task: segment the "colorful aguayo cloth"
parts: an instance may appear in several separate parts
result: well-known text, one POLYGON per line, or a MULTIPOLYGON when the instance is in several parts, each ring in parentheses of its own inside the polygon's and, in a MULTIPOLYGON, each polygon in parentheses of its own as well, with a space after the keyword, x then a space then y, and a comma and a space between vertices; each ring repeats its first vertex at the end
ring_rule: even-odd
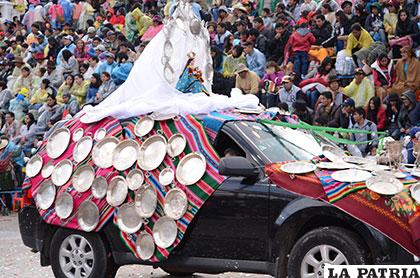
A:
POLYGON ((407 250, 416 256, 420 256, 420 204, 418 204, 411 198, 409 190, 410 185, 415 182, 412 177, 403 181, 404 185, 404 190, 394 196, 386 196, 380 195, 366 188, 362 183, 358 184, 354 184, 351 190, 342 189, 347 185, 331 181, 330 173, 326 171, 317 172, 320 178, 314 173, 291 176, 287 173, 283 172, 280 168, 283 163, 274 163, 266 166, 265 170, 271 181, 281 188, 300 195, 330 203, 334 206, 365 223, 375 228, 407 250))
MULTIPOLYGON (((145 178, 145 182, 155 187, 157 194, 157 207, 153 215, 145 220, 146 224, 140 230, 132 234, 121 233, 121 238, 129 249, 138 257, 135 243, 138 235, 143 232, 149 233, 151 236, 154 225, 160 217, 165 215, 163 209, 164 199, 171 186, 162 186, 159 182, 158 176, 162 170, 169 167, 175 171, 181 159, 189 153, 198 152, 206 158, 206 171, 203 177, 195 184, 186 186, 175 181, 172 187, 182 189, 188 197, 188 205, 186 213, 179 220, 175 220, 177 227, 177 238, 171 246, 165 249, 156 246, 154 256, 148 260, 154 262, 165 260, 173 249, 179 244, 192 220, 198 211, 225 179, 218 174, 219 157, 209 142, 203 127, 193 116, 179 116, 175 119, 155 122, 154 129, 147 135, 138 139, 134 134, 134 128, 139 118, 134 118, 121 123, 117 120, 108 118, 92 125, 83 124, 77 119, 68 122, 64 125, 70 130, 71 134, 80 127, 84 129, 85 136, 93 136, 98 128, 106 128, 106 137, 114 136, 120 141, 131 138, 140 144, 150 136, 157 134, 164 136, 167 140, 175 133, 183 134, 187 142, 186 149, 178 156, 172 159, 167 155, 159 167, 151 171, 143 171, 145 178)), ((90 189, 82 193, 77 192, 73 187, 71 178, 66 184, 60 187, 56 187, 57 191, 56 196, 65 191, 70 193, 73 197, 74 205, 72 214, 66 219, 62 220, 57 216, 53 205, 47 210, 38 209, 42 217, 47 223, 73 229, 82 230, 77 221, 77 211, 80 204, 85 200, 89 199, 97 205, 100 217, 98 226, 93 231, 99 231, 111 218, 116 226, 116 216, 119 209, 109 205, 105 198, 99 200, 92 197, 90 189)), ((73 172, 83 165, 90 164, 95 170, 96 176, 104 176, 108 182, 117 175, 124 177, 133 169, 139 169, 137 162, 125 171, 118 171, 112 167, 105 169, 101 169, 94 164, 90 155, 83 161, 77 164, 71 156, 76 143, 71 141, 65 153, 55 160, 48 157, 46 150, 46 141, 41 147, 38 153, 43 159, 43 165, 52 160, 55 166, 62 159, 70 159, 73 163, 73 172)), ((44 179, 40 173, 33 178, 26 178, 24 188, 29 188, 35 199, 41 183, 52 178, 44 179)), ((135 197, 135 192, 129 190, 128 196, 123 204, 132 203, 135 197)))

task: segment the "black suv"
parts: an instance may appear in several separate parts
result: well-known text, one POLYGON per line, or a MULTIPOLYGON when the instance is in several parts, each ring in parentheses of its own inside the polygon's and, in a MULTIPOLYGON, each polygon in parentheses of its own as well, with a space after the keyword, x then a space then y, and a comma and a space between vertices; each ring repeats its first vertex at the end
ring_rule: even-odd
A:
POLYGON ((120 229, 110 220, 99 233, 87 233, 49 225, 42 221, 35 206, 25 207, 19 214, 20 231, 24 244, 35 251, 40 251, 41 266, 52 265, 54 273, 57 277, 102 277, 115 275, 118 266, 129 264, 141 264, 159 267, 173 275, 200 273, 247 272, 268 274, 278 277, 323 277, 324 263, 338 264, 413 264, 415 258, 379 232, 327 203, 298 196, 283 190, 272 184, 264 174, 261 166, 278 161, 309 159, 320 154, 320 138, 307 133, 246 121, 233 121, 225 124, 217 136, 214 145, 219 154, 230 154, 222 159, 218 169, 220 173, 228 177, 219 188, 198 212, 181 243, 176 247, 166 261, 153 264, 139 260, 129 251, 120 238, 120 229), (63 253, 70 250, 73 256, 70 262, 64 260, 63 253))

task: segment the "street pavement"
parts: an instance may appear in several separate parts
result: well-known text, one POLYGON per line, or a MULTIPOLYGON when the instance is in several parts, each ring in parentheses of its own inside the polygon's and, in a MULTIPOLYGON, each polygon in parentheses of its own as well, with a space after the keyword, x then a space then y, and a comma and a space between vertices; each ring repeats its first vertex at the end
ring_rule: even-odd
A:
MULTIPOLYGON (((0 278, 10 278, 14 277, 25 278, 41 278, 54 277, 50 267, 41 267, 39 261, 39 253, 32 253, 29 248, 25 247, 22 243, 18 227, 18 221, 17 214, 14 213, 10 216, 0 216, 0 278)), ((153 269, 152 267, 135 265, 120 267, 116 277, 123 278, 129 277, 132 278, 136 277, 147 278, 167 278, 172 277, 159 269, 153 269)), ((270 277, 258 274, 234 273, 226 273, 218 275, 199 274, 192 276, 195 278, 237 278, 241 277, 252 278, 257 278, 270 277)))

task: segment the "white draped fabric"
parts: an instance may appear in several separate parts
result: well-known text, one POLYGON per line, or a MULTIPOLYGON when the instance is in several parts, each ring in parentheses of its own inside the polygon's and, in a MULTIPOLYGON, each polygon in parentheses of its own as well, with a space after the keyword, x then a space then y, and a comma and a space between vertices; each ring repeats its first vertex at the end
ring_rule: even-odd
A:
POLYGON ((211 64, 208 41, 210 36, 202 23, 200 27, 200 32, 197 36, 192 34, 190 28, 190 23, 194 16, 189 3, 180 1, 172 17, 165 26, 147 46, 141 56, 135 63, 126 81, 120 87, 101 103, 94 107, 85 107, 81 112, 83 116, 81 120, 86 123, 96 122, 108 116, 112 116, 121 119, 153 112, 158 112, 162 114, 191 114, 206 113, 214 110, 230 108, 249 108, 254 109, 258 107, 258 98, 252 95, 243 95, 239 93, 233 93, 231 97, 212 94, 208 97, 204 94, 185 94, 175 89, 176 84, 185 66, 188 59, 187 55, 192 51, 196 54, 195 65, 202 69, 206 87, 210 92, 212 79, 211 64), (168 69, 168 62, 164 56, 169 57, 169 64, 173 71, 173 77, 168 69), (168 40, 172 46, 172 52, 168 45, 168 40))

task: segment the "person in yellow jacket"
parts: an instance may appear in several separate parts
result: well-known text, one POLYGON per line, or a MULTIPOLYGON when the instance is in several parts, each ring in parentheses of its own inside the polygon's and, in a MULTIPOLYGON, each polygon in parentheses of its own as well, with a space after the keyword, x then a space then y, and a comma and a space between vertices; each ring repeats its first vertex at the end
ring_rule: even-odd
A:
POLYGON ((70 93, 74 84, 74 77, 71 75, 67 75, 64 82, 62 84, 58 89, 57 95, 56 98, 57 103, 61 105, 64 104, 63 97, 62 97, 64 93, 70 93))
POLYGON ((372 44, 373 40, 369 33, 364 29, 363 29, 359 23, 354 23, 351 28, 351 32, 349 35, 347 40, 346 53, 349 56, 353 56, 354 62, 360 66, 362 61, 368 56, 369 48, 372 44))
POLYGON ((365 73, 362 69, 358 68, 355 72, 355 77, 353 81, 347 86, 343 88, 343 94, 351 98, 355 101, 355 107, 365 107, 369 101, 375 94, 374 86, 372 81, 365 77, 365 73))
POLYGON ((129 41, 134 41, 136 38, 136 36, 142 36, 152 24, 153 23, 152 19, 144 14, 143 13, 140 9, 138 5, 135 5, 132 11, 126 15, 126 21, 125 25, 126 31, 126 36, 129 41))
POLYGON ((71 94, 76 97, 77 101, 78 101, 79 105, 83 105, 85 103, 86 97, 90 82, 88 81, 90 80, 84 80, 84 78, 82 74, 78 74, 75 78, 75 81, 70 91, 71 94))
POLYGON ((32 108, 30 106, 30 109, 37 109, 41 107, 42 105, 46 103, 48 96, 49 95, 53 94, 53 91, 50 86, 49 88, 50 82, 48 79, 42 79, 40 88, 31 96, 30 101, 32 108))

